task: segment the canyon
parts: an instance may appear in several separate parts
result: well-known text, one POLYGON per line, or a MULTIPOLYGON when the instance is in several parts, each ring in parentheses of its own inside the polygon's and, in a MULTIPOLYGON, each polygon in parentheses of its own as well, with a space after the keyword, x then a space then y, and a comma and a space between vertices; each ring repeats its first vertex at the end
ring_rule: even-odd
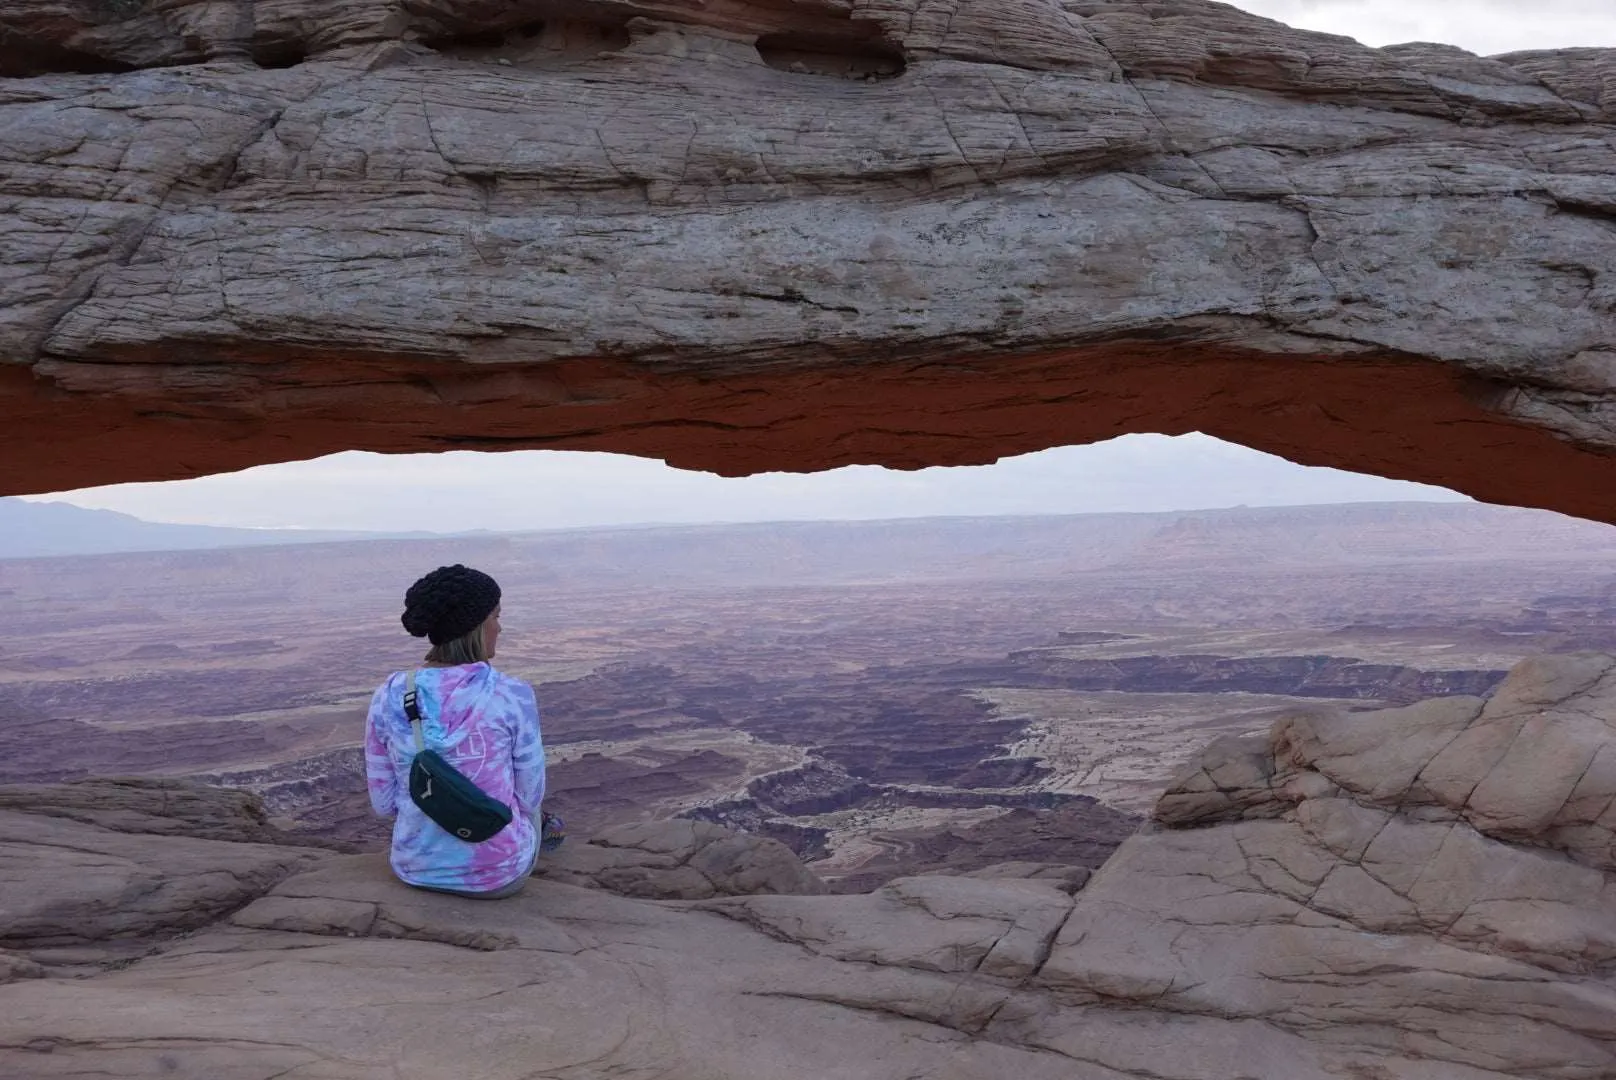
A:
MULTIPOLYGON (((1213 515, 959 526, 941 548, 887 531, 689 530, 0 561, 0 1024, 2 1071, 30 1077, 683 1077, 790 1080, 803 1076, 1224 1080, 1594 1080, 1614 1073, 1610 544, 1596 525, 1466 507, 1213 515), (556 792, 579 833, 519 898, 492 906, 412 893, 389 879, 354 783, 353 730, 377 675, 414 659, 393 622, 402 583, 456 559, 482 564, 517 598, 501 663, 541 686, 556 792)), ((1616 352, 1616 49, 1478 55, 1427 43, 1372 49, 1196 0, 817 0, 683 5, 654 0, 0 0, 0 494, 193 475, 332 452, 565 447, 635 453, 721 473, 969 463, 1136 431, 1202 431, 1302 461, 1429 481, 1487 500, 1616 521, 1612 359, 1616 352)))
POLYGON ((633 1076, 789 1080, 837 1069, 861 1077, 1012 1075, 1087 1080, 1597 1079, 1616 1068, 1609 887, 1616 529, 1541 512, 1461 503, 1247 509, 1173 514, 672 527, 0 560, 0 1072, 32 1080, 101 1074, 206 1078, 633 1076), (497 904, 415 892, 392 879, 363 789, 358 739, 373 685, 421 652, 397 623, 403 584, 451 559, 485 567, 505 588, 499 666, 536 684, 549 754, 550 807, 568 819, 569 839, 520 895, 497 904))
POLYGON ((420 646, 397 626, 403 586, 435 564, 466 560, 502 581, 506 629, 497 665, 537 686, 549 761, 549 805, 578 834, 680 816, 783 841, 836 891, 867 891, 906 874, 1024 862, 1095 868, 1139 825, 1176 769, 1217 735, 1257 733, 1290 707, 1332 703, 1353 713, 1437 697, 1488 695, 1513 665, 1537 652, 1616 649, 1616 533, 1607 527, 1538 512, 1462 504, 1372 504, 1165 514, 607 529, 434 540, 398 540, 0 561, 0 586, 8 616, 0 635, 0 782, 56 782, 107 775, 188 778, 255 792, 289 834, 375 849, 389 834, 364 797, 360 739, 369 695, 384 675, 417 659, 420 646))
POLYGON ((380 855, 334 852, 281 832, 253 797, 172 780, 0 787, 0 1061, 17 1076, 356 1077, 678 1076, 773 1080, 825 1074, 897 1079, 917 1075, 1123 1080, 1165 1077, 1282 1080, 1547 1077, 1592 1080, 1616 1069, 1611 882, 1616 769, 1608 750, 1616 658, 1584 651, 1525 660, 1486 699, 1463 695, 1354 715, 1327 705, 1290 710, 1257 735, 1218 738, 1173 778, 1151 817, 1093 877, 1048 878, 1037 864, 1006 862, 981 873, 902 876, 867 894, 832 896, 780 843, 679 819, 606 830, 591 843, 567 846, 518 897, 493 904, 413 891, 392 880, 380 855))

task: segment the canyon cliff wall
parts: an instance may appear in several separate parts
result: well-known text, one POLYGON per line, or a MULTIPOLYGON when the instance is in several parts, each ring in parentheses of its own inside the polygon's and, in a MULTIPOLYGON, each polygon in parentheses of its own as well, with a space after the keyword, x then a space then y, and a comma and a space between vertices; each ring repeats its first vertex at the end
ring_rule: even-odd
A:
POLYGON ((688 5, 656 0, 0 0, 0 492, 181 476, 344 449, 591 448, 640 453, 719 472, 967 462, 1135 431, 1203 430, 1298 459, 1447 484, 1482 497, 1616 520, 1616 366, 1616 49, 1483 57, 1429 44, 1374 50, 1339 37, 1293 30, 1205 0, 826 0, 688 5))

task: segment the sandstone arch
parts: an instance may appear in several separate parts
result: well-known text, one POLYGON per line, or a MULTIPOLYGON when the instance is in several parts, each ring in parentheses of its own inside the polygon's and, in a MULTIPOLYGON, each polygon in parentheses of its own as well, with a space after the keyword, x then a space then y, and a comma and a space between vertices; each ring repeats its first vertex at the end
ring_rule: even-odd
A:
POLYGON ((0 0, 0 267, 0 492, 182 476, 351 448, 394 450, 544 446, 626 450, 720 472, 965 462, 1133 431, 1203 430, 1296 459, 1445 484, 1478 496, 1616 521, 1616 49, 1482 57, 1432 45, 1376 50, 1271 23, 1204 0, 818 0, 681 5, 665 0, 130 0, 0 0))

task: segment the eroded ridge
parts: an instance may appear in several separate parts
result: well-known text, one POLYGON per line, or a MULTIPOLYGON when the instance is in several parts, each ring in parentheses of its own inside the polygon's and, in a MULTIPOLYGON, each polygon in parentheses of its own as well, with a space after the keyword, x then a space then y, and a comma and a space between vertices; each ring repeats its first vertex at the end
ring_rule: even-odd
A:
POLYGON ((1129 841, 1084 894, 1039 978, 1073 1000, 1134 1003, 1182 1014, 1261 1024, 1275 1033, 1302 1034, 1337 1053, 1349 1045, 1397 1047, 1392 1075, 1420 1075, 1412 1061, 1437 1061, 1481 1075, 1596 1077, 1616 1066, 1616 912, 1611 841, 1616 762, 1611 756, 1615 659, 1594 653, 1539 657, 1521 664, 1490 699, 1450 698, 1364 715, 1318 709, 1278 720, 1269 738, 1220 740, 1164 794, 1155 815, 1162 828, 1129 841))

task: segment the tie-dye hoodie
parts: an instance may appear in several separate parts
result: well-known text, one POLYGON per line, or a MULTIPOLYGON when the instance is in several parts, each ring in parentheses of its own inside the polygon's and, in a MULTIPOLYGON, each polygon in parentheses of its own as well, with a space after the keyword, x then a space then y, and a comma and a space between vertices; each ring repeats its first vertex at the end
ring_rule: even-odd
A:
POLYGON ((529 684, 501 674, 485 662, 451 667, 417 669, 417 689, 425 742, 491 796, 512 807, 513 821, 492 838, 477 845, 457 839, 425 816, 409 797, 409 767, 416 750, 411 725, 402 708, 406 673, 396 672, 377 690, 370 704, 366 728, 367 785, 372 806, 380 816, 396 815, 391 848, 391 866, 403 881, 417 885, 472 891, 494 891, 525 874, 534 856, 536 840, 532 817, 538 813, 545 790, 545 760, 535 696, 529 684))

